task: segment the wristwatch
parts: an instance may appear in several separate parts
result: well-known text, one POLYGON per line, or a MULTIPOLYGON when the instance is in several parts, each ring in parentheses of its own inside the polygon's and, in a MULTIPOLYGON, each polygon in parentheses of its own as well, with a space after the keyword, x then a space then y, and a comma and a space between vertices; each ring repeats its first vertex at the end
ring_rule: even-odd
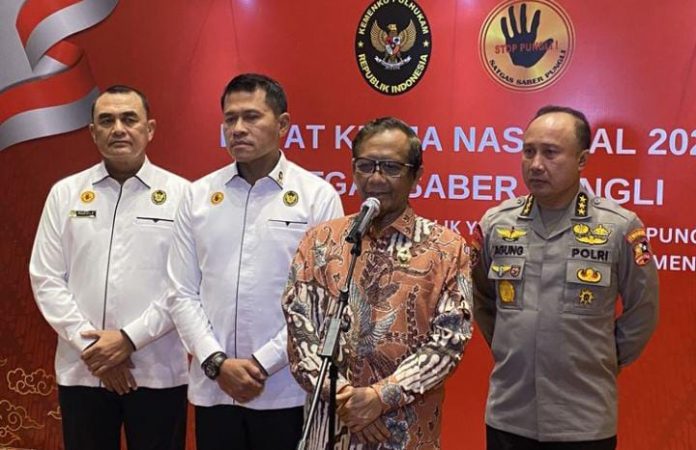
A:
POLYGON ((218 377, 220 372, 220 368, 223 363, 227 358, 227 355, 223 352, 219 351, 221 352, 216 352, 209 356, 201 365, 204 373, 209 379, 214 380, 218 377))

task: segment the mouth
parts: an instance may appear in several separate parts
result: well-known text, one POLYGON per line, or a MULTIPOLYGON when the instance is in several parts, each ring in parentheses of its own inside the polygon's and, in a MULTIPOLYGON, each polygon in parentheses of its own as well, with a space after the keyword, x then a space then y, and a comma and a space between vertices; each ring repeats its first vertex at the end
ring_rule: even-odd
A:
POLYGON ((246 147, 253 145, 249 142, 245 141, 235 141, 230 144, 230 148, 240 147, 244 146, 248 146, 246 147))
POLYGON ((366 192, 365 194, 366 198, 372 197, 381 198, 388 197, 390 194, 387 192, 366 192))
POLYGON ((132 144, 128 141, 121 140, 117 140, 109 143, 110 146, 123 146, 130 145, 132 144))

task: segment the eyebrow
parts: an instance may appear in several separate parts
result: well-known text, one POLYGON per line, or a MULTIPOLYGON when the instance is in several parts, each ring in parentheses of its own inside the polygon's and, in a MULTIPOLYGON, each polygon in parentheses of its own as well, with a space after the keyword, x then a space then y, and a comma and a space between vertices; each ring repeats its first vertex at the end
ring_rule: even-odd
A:
POLYGON ((139 117, 138 113, 136 111, 130 110, 126 111, 119 114, 111 113, 106 112, 98 114, 97 117, 98 119, 114 117, 118 116, 121 117, 139 117))

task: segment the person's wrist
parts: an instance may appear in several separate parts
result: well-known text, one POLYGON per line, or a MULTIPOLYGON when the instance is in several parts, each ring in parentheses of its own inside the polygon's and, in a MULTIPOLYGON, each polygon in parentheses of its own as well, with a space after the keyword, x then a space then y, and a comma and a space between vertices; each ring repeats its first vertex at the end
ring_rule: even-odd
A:
POLYGON ((252 362, 256 365, 266 377, 270 376, 269 375, 268 371, 265 368, 256 357, 256 356, 252 354, 251 357, 252 362))
POLYGON ((383 414, 385 413, 387 409, 387 405, 383 402, 378 389, 375 386, 371 385, 367 387, 373 391, 376 398, 376 400, 379 404, 380 408, 380 412, 383 414))
POLYGON ((220 373, 220 369, 222 365, 227 358, 227 356, 223 351, 219 351, 210 355, 201 365, 201 367, 204 373, 209 379, 214 380, 218 377, 220 373))
POLYGON ((122 336, 125 340, 128 345, 131 352, 133 352, 137 350, 137 349, 134 343, 130 337, 125 331, 124 329, 119 330, 122 336))

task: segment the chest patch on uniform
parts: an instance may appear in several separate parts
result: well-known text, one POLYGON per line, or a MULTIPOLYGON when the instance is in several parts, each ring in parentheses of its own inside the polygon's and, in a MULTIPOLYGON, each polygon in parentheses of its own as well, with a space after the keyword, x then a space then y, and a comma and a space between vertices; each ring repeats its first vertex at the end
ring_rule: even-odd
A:
POLYGON ((609 249, 600 249, 580 247, 572 247, 570 253, 570 257, 573 259, 583 259, 592 261, 609 262, 610 260, 611 253, 609 249))
POLYGON ((496 274, 500 278, 504 276, 508 272, 511 277, 516 278, 520 276, 521 270, 521 265, 495 264, 491 264, 491 271, 496 274))
POLYGON ((218 191, 212 194, 210 199, 211 203, 211 204, 216 205, 221 203, 224 199, 224 195, 223 193, 218 191))
POLYGON ((509 304, 514 302, 516 293, 515 294, 515 289, 513 283, 507 280, 503 280, 498 283, 498 294, 501 301, 503 303, 509 304))
POLYGON ((578 299, 580 304, 583 305, 591 305, 594 300, 595 297, 593 293, 590 289, 581 289, 579 293, 579 297, 578 299))
POLYGON ((588 283, 594 284, 599 283, 602 279, 602 275, 600 271, 594 268, 590 267, 585 267, 587 268, 582 268, 577 270, 576 275, 579 280, 588 283))
POLYGON ((572 227, 572 231, 577 241, 581 243, 592 245, 601 245, 606 244, 611 233, 611 230, 606 225, 602 224, 593 225, 582 223, 577 223, 572 227))
POLYGON ((96 210, 70 210, 69 213, 69 217, 78 218, 96 218, 97 212, 96 210))
POLYGON ((95 192, 90 190, 89 190, 82 192, 80 196, 80 200, 84 203, 91 203, 95 198, 95 192))
POLYGON ((493 245, 493 256, 523 256, 525 252, 524 250, 524 246, 520 245, 493 245))
POLYGON ((165 191, 161 190, 157 190, 152 193, 151 198, 152 202, 156 205, 161 205, 166 202, 167 198, 167 195, 165 191))
POLYGON ((293 206, 298 203, 299 197, 297 193, 295 191, 289 190, 283 195, 283 201, 286 206, 293 206))
POLYGON ((510 227, 502 227, 496 228, 496 234, 505 241, 512 242, 516 242, 522 237, 526 236, 527 232, 525 229, 516 228, 514 226, 510 227))

